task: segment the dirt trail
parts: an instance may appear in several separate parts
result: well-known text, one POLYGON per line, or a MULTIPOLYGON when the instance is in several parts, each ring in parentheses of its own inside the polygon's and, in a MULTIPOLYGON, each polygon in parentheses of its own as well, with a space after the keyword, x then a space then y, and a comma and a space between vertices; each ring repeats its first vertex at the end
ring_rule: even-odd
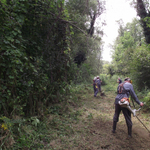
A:
MULTIPOLYGON (((91 108, 87 110, 93 115, 93 119, 91 119, 91 126, 90 131, 93 136, 90 136, 89 143, 90 141, 89 149, 99 149, 118 150, 122 149, 129 150, 150 150, 150 137, 148 132, 143 126, 137 119, 137 118, 132 116, 133 128, 132 134, 133 138, 128 139, 127 134, 127 127, 124 118, 123 114, 121 113, 118 124, 117 125, 117 129, 115 134, 111 133, 112 127, 112 120, 114 113, 114 109, 113 105, 115 97, 115 93, 113 97, 111 93, 107 93, 106 96, 101 96, 93 97, 93 94, 91 94, 89 99, 86 99, 85 103, 85 107, 89 107, 91 108), (97 146, 93 146, 95 145, 95 141, 98 141, 97 146)), ((148 127, 146 128, 150 128, 149 119, 150 118, 144 119, 145 118, 142 113, 138 116, 141 121, 148 127)))
MULTIPOLYGON (((128 139, 127 128, 122 112, 120 115, 119 121, 117 125, 117 129, 115 134, 112 133, 112 121, 115 109, 113 105, 116 94, 112 92, 105 93, 105 96, 100 96, 100 94, 96 97, 94 97, 92 89, 87 88, 76 95, 79 101, 75 102, 71 101, 69 103, 69 109, 73 111, 73 115, 69 114, 70 118, 66 117, 67 121, 64 125, 64 129, 68 130, 65 136, 60 137, 56 136, 56 138, 50 142, 50 149, 65 150, 104 150, 102 149, 111 150, 150 150, 150 140, 149 133, 137 119, 137 118, 132 116, 133 126, 132 138, 128 139), (77 120, 69 121, 73 116, 77 120), (69 124, 66 123, 69 122, 69 124)), ((140 119, 147 127, 150 131, 150 115, 141 112, 138 116, 140 119)))

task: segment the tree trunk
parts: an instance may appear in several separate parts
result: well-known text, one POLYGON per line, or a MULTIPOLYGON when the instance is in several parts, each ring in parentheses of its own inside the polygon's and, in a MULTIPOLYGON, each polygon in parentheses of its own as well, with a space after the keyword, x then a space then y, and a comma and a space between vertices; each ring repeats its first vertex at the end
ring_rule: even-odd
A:
POLYGON ((146 43, 150 44, 150 29, 147 25, 147 23, 144 19, 145 17, 149 17, 150 15, 150 14, 146 12, 146 9, 143 1, 141 0, 137 0, 137 13, 139 17, 140 15, 141 20, 141 24, 143 28, 144 35, 145 37, 146 43))

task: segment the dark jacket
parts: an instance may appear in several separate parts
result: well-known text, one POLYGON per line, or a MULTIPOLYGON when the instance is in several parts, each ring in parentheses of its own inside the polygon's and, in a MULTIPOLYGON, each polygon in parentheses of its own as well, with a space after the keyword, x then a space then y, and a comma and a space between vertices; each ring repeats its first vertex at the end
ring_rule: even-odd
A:
POLYGON ((123 80, 119 79, 119 84, 123 82, 121 81, 123 80))

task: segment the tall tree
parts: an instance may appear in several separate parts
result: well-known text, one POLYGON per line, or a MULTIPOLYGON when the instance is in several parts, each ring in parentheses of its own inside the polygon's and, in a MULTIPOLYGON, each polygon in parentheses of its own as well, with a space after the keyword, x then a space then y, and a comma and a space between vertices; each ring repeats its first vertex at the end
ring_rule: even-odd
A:
POLYGON ((69 0, 66 4, 71 20, 73 29, 71 30, 75 33, 72 36, 71 43, 71 47, 72 51, 71 55, 74 59, 74 60, 81 72, 81 67, 85 71, 88 67, 91 68, 89 72, 87 72, 87 77, 89 77, 91 73, 97 74, 100 63, 102 47, 102 42, 101 40, 102 32, 100 28, 101 24, 100 23, 98 29, 95 24, 95 23, 98 17, 103 13, 105 9, 103 1, 99 0, 82 0, 84 1, 76 0, 69 0), (83 68, 82 63, 84 66, 86 68, 83 68), (86 65, 84 65, 85 62, 86 65))
POLYGON ((14 0, 9 0, 1 2, 0 3, 0 62, 1 60, 0 67, 1 72, 0 75, 0 81, 3 92, 0 93, 0 98, 4 104, 1 111, 7 115, 14 113, 37 114, 41 114, 44 106, 45 108, 48 102, 53 102, 58 101, 57 97, 64 93, 64 89, 69 82, 73 79, 74 75, 71 65, 70 50, 69 41, 71 32, 70 27, 68 23, 69 18, 67 10, 65 6, 65 1, 45 0, 34 0, 30 1, 26 0, 22 1, 14 0))
MULTIPOLYGON (((150 44, 150 26, 148 26, 147 21, 147 18, 149 20, 150 14, 149 7, 147 7, 148 5, 147 6, 148 1, 141 0, 137 0, 137 4, 136 9, 137 7, 137 13, 138 15, 141 19, 141 24, 143 28, 143 30, 145 37, 146 43, 150 44)), ((148 24, 149 23, 150 23, 149 21, 148 24)))
POLYGON ((142 33, 142 29, 138 20, 137 19, 133 19, 132 23, 128 23, 124 26, 120 27, 118 32, 120 33, 116 39, 116 40, 113 47, 114 51, 112 57, 114 62, 116 66, 116 73, 126 74, 130 73, 130 65, 129 65, 133 58, 132 56, 135 49, 140 45, 141 45, 143 36, 142 33))

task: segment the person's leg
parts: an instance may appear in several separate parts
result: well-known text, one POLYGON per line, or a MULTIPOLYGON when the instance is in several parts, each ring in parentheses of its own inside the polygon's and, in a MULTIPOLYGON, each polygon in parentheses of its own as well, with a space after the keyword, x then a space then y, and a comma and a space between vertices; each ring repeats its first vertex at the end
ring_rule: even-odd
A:
POLYGON ((101 85, 99 83, 98 88, 101 93, 101 85))
POLYGON ((96 97, 98 92, 98 88, 95 88, 94 98, 95 97, 96 97))
POLYGON ((116 121, 113 121, 113 128, 112 132, 115 133, 116 129, 117 123, 116 121))
POLYGON ((93 85, 94 95, 95 93, 95 85, 93 85))
POLYGON ((128 137, 132 137, 132 126, 129 126, 128 129, 128 137))
POLYGON ((115 133, 117 124, 118 120, 119 122, 119 117, 121 110, 121 108, 119 104, 115 104, 115 113, 113 119, 113 128, 112 132, 115 133))
POLYGON ((101 93, 101 83, 99 86, 99 90, 101 93))
POLYGON ((122 110, 125 118, 128 130, 128 136, 131 137, 132 137, 132 124, 131 117, 131 113, 127 108, 123 108, 122 110))

